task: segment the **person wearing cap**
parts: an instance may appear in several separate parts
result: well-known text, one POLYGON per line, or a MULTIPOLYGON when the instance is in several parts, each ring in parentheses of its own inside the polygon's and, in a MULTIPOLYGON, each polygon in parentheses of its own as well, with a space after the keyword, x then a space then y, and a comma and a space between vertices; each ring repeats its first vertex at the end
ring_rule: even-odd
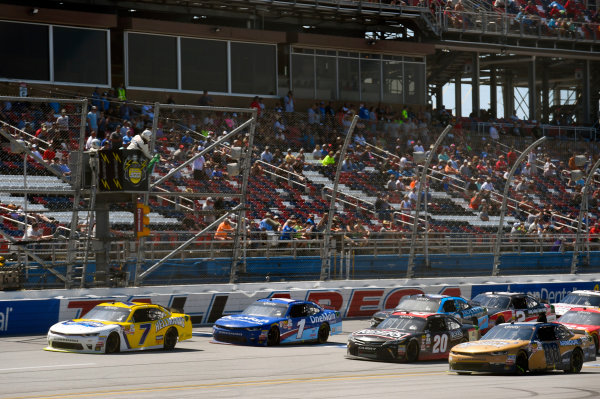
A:
POLYGON ((504 155, 500 155, 495 165, 495 171, 498 172, 503 172, 507 170, 508 166, 505 160, 504 155))
POLYGON ((294 216, 289 217, 284 224, 281 229, 281 234, 279 238, 279 240, 292 240, 294 235, 297 231, 294 226, 296 221, 294 216))
POLYGON ((229 241, 233 239, 234 228, 230 219, 226 217, 219 225, 214 235, 214 239, 218 241, 229 241))
POLYGON ((263 219, 259 222, 259 228, 261 231, 268 232, 273 232, 278 231, 281 225, 277 219, 275 218, 271 212, 266 212, 263 219))
POLYGON ((494 186, 491 177, 488 177, 481 187, 481 191, 494 191, 494 186))
POLYGON ((266 163, 271 163, 273 160, 273 155, 270 150, 270 146, 266 145, 264 150, 261 154, 261 160, 266 163))
POLYGON ((284 160, 286 164, 293 164, 296 160, 295 156, 292 153, 292 149, 290 148, 288 148, 286 152, 286 154, 284 160))
POLYGON ((98 131, 98 111, 97 106, 93 105, 87 115, 87 125, 88 131, 98 131))
POLYGON ((127 147, 127 149, 132 150, 140 150, 143 154, 145 156, 149 159, 153 158, 152 154, 150 153, 149 146, 152 137, 152 133, 149 129, 145 129, 142 133, 134 136, 127 147))

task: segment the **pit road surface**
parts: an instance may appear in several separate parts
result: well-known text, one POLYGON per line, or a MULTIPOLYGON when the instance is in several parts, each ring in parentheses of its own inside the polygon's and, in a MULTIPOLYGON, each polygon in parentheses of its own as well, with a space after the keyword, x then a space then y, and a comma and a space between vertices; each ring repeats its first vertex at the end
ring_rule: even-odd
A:
POLYGON ((423 362, 411 364, 397 364, 345 359, 347 333, 369 326, 367 320, 344 321, 344 333, 331 337, 326 345, 298 345, 274 347, 246 347, 211 343, 211 328, 194 328, 194 337, 190 340, 179 343, 173 352, 153 351, 100 355, 51 352, 42 350, 46 344, 45 336, 9 337, 0 338, 0 398, 128 398, 280 398, 284 399, 307 398, 387 398, 396 397, 426 399, 467 398, 471 397, 513 399, 539 396, 543 398, 600 398, 600 361, 585 363, 581 374, 569 375, 562 372, 528 375, 523 377, 481 374, 461 376, 448 372, 447 361, 423 362))

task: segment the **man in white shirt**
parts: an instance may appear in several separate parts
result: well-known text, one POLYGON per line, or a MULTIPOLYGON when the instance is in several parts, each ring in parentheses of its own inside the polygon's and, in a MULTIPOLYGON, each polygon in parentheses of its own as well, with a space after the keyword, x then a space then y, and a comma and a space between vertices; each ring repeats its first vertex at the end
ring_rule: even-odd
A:
POLYGON ((493 140, 499 140, 499 133, 495 124, 492 124, 490 127, 489 131, 490 137, 493 140))
POLYGON ((481 191, 485 191, 483 190, 490 191, 494 191, 494 187, 492 181, 493 180, 489 177, 485 180, 487 181, 483 183, 481 187, 481 191))

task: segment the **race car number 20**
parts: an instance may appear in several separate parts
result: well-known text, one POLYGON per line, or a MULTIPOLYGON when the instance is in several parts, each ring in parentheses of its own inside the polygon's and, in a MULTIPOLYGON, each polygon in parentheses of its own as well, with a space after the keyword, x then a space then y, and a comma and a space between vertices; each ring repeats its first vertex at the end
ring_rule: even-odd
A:
POLYGON ((442 353, 446 352, 448 343, 448 336, 446 335, 435 335, 433 338, 433 345, 432 352, 435 353, 442 353))

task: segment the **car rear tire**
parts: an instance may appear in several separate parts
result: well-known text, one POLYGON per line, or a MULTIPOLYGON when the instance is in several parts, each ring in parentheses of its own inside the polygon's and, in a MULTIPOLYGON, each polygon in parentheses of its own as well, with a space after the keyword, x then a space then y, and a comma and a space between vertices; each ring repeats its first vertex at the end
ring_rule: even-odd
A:
POLYGON ((176 329, 174 328, 170 328, 164 336, 163 349, 169 351, 174 349, 178 340, 178 334, 176 329))
POLYGON ((522 352, 520 352, 517 356, 515 366, 515 373, 520 376, 525 375, 528 370, 528 359, 526 353, 522 352))
POLYGON ((280 332, 277 326, 272 326, 269 331, 267 337, 267 346, 275 346, 279 344, 280 342, 280 332))
POLYGON ((406 355, 407 362, 414 362, 418 360, 419 352, 419 347, 416 341, 412 339, 407 346, 406 355))
POLYGON ((577 347, 573 351, 571 355, 570 363, 569 368, 564 372, 569 373, 578 373, 581 371, 583 364, 583 353, 581 349, 577 347))
POLYGON ((105 353, 107 354, 119 352, 120 346, 120 338, 118 334, 119 333, 113 332, 111 333, 110 333, 106 340, 105 347, 105 353))
POLYGON ((320 325, 318 332, 318 344, 322 344, 326 343, 329 337, 330 332, 330 328, 328 324, 324 323, 320 325))

